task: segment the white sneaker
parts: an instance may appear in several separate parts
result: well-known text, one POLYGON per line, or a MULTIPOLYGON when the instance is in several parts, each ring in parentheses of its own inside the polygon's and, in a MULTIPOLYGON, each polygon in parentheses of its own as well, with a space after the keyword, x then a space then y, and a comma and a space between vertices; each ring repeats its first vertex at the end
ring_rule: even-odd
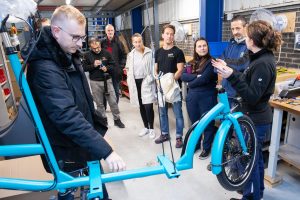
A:
POLYGON ((149 129, 149 137, 150 139, 154 139, 156 136, 154 129, 149 129))
POLYGON ((143 128, 139 134, 137 134, 141 137, 144 136, 149 133, 149 130, 147 128, 143 128))

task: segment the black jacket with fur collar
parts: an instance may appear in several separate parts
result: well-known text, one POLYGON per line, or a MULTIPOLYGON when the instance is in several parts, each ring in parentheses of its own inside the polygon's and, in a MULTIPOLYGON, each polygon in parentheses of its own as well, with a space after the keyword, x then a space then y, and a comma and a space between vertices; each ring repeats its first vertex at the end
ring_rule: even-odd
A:
MULTIPOLYGON (((33 96, 49 140, 57 160, 67 162, 75 162, 80 165, 86 165, 86 161, 91 160, 99 160, 110 155, 112 149, 108 143, 104 140, 103 136, 108 128, 95 122, 95 111, 92 98, 85 75, 82 68, 79 51, 69 56, 64 53, 52 35, 50 27, 45 27, 42 31, 41 37, 29 60, 29 65, 27 73, 27 79, 33 96)), ((75 170, 71 166, 71 169, 65 169, 65 171, 75 170)))

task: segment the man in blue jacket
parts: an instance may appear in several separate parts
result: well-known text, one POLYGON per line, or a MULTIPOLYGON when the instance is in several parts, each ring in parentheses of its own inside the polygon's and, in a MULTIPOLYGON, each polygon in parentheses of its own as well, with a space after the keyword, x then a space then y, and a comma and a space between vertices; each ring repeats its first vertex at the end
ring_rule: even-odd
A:
MULTIPOLYGON (((227 64, 229 66, 238 71, 242 72, 245 70, 249 63, 248 51, 246 45, 245 40, 246 20, 243 16, 235 16, 231 21, 231 29, 233 37, 233 38, 230 39, 230 42, 228 46, 224 51, 221 57, 227 64)), ((231 85, 227 79, 223 79, 222 81, 222 85, 228 95, 230 103, 231 101, 230 99, 236 96, 236 92, 231 85)))
MULTIPOLYGON (((82 66, 78 49, 82 48, 82 42, 86 38, 85 31, 86 20, 84 15, 80 11, 74 7, 69 5, 65 5, 59 7, 55 10, 51 19, 51 25, 43 28, 41 34, 42 34, 30 58, 27 75, 27 79, 54 154, 63 171, 70 172, 86 166, 87 161, 105 159, 111 171, 117 171, 125 169, 125 164, 120 156, 117 155, 103 137, 108 127, 101 125, 101 121, 95 111, 91 94, 89 88, 82 66)), ((58 200, 71 200, 75 198, 71 189, 64 193, 58 193, 58 200)), ((44 158, 43 160, 46 171, 51 172, 44 158)), ((104 186, 104 199, 109 200, 108 195, 104 186)))

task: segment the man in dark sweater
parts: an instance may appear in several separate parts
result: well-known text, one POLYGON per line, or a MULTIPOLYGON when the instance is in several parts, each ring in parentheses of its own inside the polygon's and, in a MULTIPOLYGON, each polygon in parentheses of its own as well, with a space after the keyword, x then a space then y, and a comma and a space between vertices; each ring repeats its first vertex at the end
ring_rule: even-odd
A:
POLYGON ((120 128, 125 128, 125 125, 121 122, 119 114, 120 114, 111 78, 111 74, 115 63, 110 53, 107 51, 101 48, 100 40, 92 37, 89 41, 89 45, 91 50, 85 54, 84 58, 83 65, 84 70, 89 72, 90 83, 94 99, 97 105, 97 109, 102 116, 105 120, 107 125, 107 119, 105 111, 104 102, 104 98, 106 99, 111 109, 113 116, 114 120, 114 124, 120 128))
POLYGON ((102 40, 101 45, 102 43, 102 48, 110 52, 115 62, 115 65, 112 71, 112 80, 117 100, 117 104, 119 101, 119 97, 120 83, 122 79, 123 71, 123 69, 126 63, 126 58, 127 56, 124 47, 122 43, 115 34, 115 30, 113 25, 109 24, 105 27, 105 29, 106 37, 102 40))

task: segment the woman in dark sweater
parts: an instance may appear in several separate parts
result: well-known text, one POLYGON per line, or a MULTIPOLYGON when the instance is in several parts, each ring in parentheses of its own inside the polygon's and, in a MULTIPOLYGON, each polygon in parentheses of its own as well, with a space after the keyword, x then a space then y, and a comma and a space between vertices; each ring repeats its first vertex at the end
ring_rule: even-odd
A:
MULTIPOLYGON (((272 116, 272 112, 268 102, 274 90, 275 85, 276 73, 275 59, 273 53, 273 51, 278 49, 282 42, 280 33, 274 30, 271 25, 264 21, 259 20, 251 23, 246 30, 247 31, 246 44, 249 51, 250 63, 248 68, 242 73, 235 71, 223 61, 218 59, 212 63, 222 77, 227 79, 236 90, 243 100, 243 110, 253 121, 255 125, 258 145, 258 156, 250 180, 244 187, 242 200, 247 200, 251 199, 258 200, 263 198, 264 184, 264 163, 262 153, 262 145, 266 135, 271 130, 272 116)), ((234 197, 230 200, 236 200, 234 197)))
MULTIPOLYGON (((181 77, 181 80, 187 83, 189 89, 186 100, 186 104, 189 117, 192 123, 193 123, 200 119, 202 115, 211 109, 217 102, 217 96, 215 88, 217 81, 217 75, 214 71, 214 68, 211 63, 211 57, 209 53, 209 49, 207 41, 203 38, 200 38, 195 41, 194 46, 194 51, 193 60, 189 63, 191 66, 191 70, 188 68, 185 69, 181 77)), ((212 121, 206 129, 204 133, 203 150, 198 158, 202 159, 206 159, 209 155, 215 132, 214 121, 212 121)))

